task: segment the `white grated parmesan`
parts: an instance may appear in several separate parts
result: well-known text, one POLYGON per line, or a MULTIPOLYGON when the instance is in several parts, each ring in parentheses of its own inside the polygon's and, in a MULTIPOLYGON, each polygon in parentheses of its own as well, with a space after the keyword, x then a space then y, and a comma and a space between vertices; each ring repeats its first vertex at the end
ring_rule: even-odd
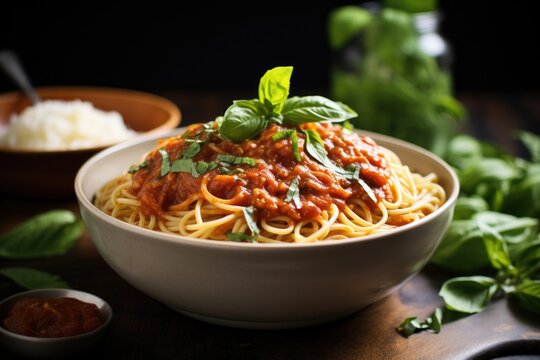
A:
POLYGON ((107 112, 96 108, 89 102, 78 100, 71 101, 47 100, 25 109, 20 115, 13 115, 9 126, 5 129, 5 133, 0 136, 0 143, 19 148, 46 150, 58 150, 77 149, 109 145, 123 141, 135 135, 136 132, 126 127, 121 116, 118 112, 107 112))

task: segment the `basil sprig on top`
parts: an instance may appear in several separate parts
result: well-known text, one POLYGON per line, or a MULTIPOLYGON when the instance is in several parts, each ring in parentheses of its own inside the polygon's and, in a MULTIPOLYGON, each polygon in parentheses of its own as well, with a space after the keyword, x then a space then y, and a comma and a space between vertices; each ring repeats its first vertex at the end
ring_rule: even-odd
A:
POLYGON ((223 117, 219 119, 218 124, 219 135, 226 140, 234 142, 239 142, 257 137, 271 123, 294 125, 310 122, 342 122, 356 117, 357 113, 344 104, 336 102, 321 96, 288 97, 293 66, 277 67, 267 71, 260 81, 258 92, 258 99, 234 101, 232 105, 227 109, 223 117))

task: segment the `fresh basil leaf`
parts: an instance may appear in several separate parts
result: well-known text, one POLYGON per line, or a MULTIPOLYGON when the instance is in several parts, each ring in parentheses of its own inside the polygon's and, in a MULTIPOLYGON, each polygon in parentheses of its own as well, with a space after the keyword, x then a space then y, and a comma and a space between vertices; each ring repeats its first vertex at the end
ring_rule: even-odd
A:
POLYGON ((128 173, 133 174, 134 174, 141 169, 147 167, 149 164, 145 161, 137 165, 131 167, 128 171, 128 173))
POLYGON ((510 259, 510 255, 506 244, 501 234, 496 231, 488 224, 478 221, 479 229, 481 233, 486 251, 491 264, 496 270, 506 270, 510 271, 514 269, 510 259))
POLYGON ((252 238, 253 236, 253 238, 255 242, 259 235, 260 231, 254 218, 254 207, 252 206, 248 206, 250 207, 246 207, 242 208, 242 209, 247 225, 251 232, 252 238))
POLYGON ((30 259, 63 254, 72 247, 82 234, 83 228, 83 223, 77 218, 73 212, 66 210, 53 210, 36 216, 32 218, 0 237, 0 257, 12 259, 30 259))
POLYGON ((516 295, 519 300, 520 304, 530 311, 540 316, 540 280, 535 280, 533 281, 526 281, 522 283, 516 287, 516 295))
POLYGON ((452 310, 467 313, 477 313, 483 311, 490 302, 497 290, 497 282, 492 278, 484 276, 471 276, 469 277, 459 277, 451 279, 445 282, 440 290, 439 294, 444 300, 447 307, 452 310))
POLYGON ((510 190, 511 182, 521 177, 520 172, 513 163, 499 158, 484 158, 479 161, 471 164, 464 168, 459 170, 457 174, 459 178, 462 192, 469 195, 477 195, 487 200, 493 210, 500 210, 503 200, 507 195, 510 190))
POLYGON ((445 160, 447 160, 449 164, 461 169, 476 164, 483 158, 482 147, 479 141, 468 135, 462 134, 456 136, 450 140, 445 156, 445 160))
POLYGON ((258 92, 259 96, 259 101, 267 106, 271 113, 280 114, 284 104, 289 94, 290 80, 292 74, 293 68, 292 66, 288 66, 284 67, 276 67, 267 71, 261 79, 259 84, 259 88, 258 92))
POLYGON ((469 220, 454 220, 450 225, 441 242, 430 260, 434 264, 453 271, 464 272, 469 272, 480 269, 490 264, 490 260, 484 242, 484 233, 479 227, 479 223, 487 224, 491 229, 499 234, 512 252, 512 247, 532 240, 536 235, 538 220, 530 218, 520 218, 505 214, 494 212, 481 212, 476 214, 469 220))
POLYGON ((227 234, 227 240, 231 241, 240 242, 245 241, 249 241, 253 242, 256 241, 256 237, 249 235, 245 233, 234 232, 230 232, 228 233, 227 234))
POLYGON ((53 288, 69 288, 68 284, 57 276, 41 271, 29 268, 17 267, 12 267, 8 268, 0 268, 0 274, 10 279, 22 287, 28 289, 53 288))
POLYGON ((520 274, 525 277, 531 277, 540 275, 540 235, 537 240, 530 242, 526 243, 518 248, 516 246, 516 250, 512 256, 518 269, 520 274))
POLYGON ((221 162, 233 165, 247 165, 252 166, 252 167, 257 165, 257 161, 255 159, 248 157, 239 157, 231 155, 225 154, 220 154, 215 158, 221 162))
POLYGON ((373 17, 369 11, 359 6, 353 5, 349 5, 338 8, 332 11, 329 16, 328 27, 328 34, 330 46, 333 50, 338 50, 348 44, 352 39, 356 38, 365 27, 372 21, 373 17))
POLYGON ((443 308, 437 308, 431 316, 422 321, 417 317, 410 317, 405 319, 396 329, 402 336, 407 337, 415 333, 426 330, 435 333, 439 333, 441 329, 442 320, 443 316, 443 308))
POLYGON ((502 211, 518 216, 526 216, 540 218, 540 164, 526 163, 521 178, 513 182, 511 188, 502 201, 502 211))
POLYGON ((267 110, 262 103, 257 100, 240 100, 234 102, 226 111, 222 120, 219 124, 219 134, 223 139, 234 142, 239 142, 253 138, 259 135, 261 131, 267 127, 268 121, 266 118, 267 110))
POLYGON ((293 201, 296 208, 298 209, 302 207, 300 196, 299 181, 298 177, 292 180, 288 190, 286 194, 285 202, 289 202, 293 201))
POLYGON ((342 122, 356 117, 358 114, 348 107, 321 96, 307 96, 303 97, 294 97, 287 99, 282 111, 283 118, 283 122, 287 124, 296 125, 308 122, 342 122))
POLYGON ((169 173, 170 169, 169 153, 164 149, 162 148, 160 149, 159 150, 159 155, 160 153, 162 159, 162 163, 160 172, 160 176, 162 177, 169 173))
POLYGON ((486 201, 482 198, 477 196, 471 197, 459 197, 456 202, 454 213, 453 220, 465 220, 470 219, 476 214, 488 210, 488 205, 486 201))
POLYGON ((193 158, 195 156, 201 151, 201 147, 199 143, 197 142, 192 142, 186 149, 182 154, 182 158, 187 159, 193 158))
POLYGON ((422 330, 423 326, 418 317, 409 317, 404 320, 396 329, 402 336, 407 337, 408 337, 418 331, 422 330))
POLYGON ((530 154, 532 162, 540 164, 540 136, 537 135, 530 132, 522 131, 519 135, 520 139, 526 147, 530 154))

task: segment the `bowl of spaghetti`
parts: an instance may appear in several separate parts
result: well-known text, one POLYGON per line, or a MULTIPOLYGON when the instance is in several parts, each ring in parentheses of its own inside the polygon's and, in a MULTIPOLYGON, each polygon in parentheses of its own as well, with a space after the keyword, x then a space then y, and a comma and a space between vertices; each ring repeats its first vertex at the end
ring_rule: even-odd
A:
POLYGON ((254 328, 280 328, 313 325, 350 314, 388 295, 424 266, 440 241, 451 219, 459 188, 458 180, 449 166, 436 156, 414 145, 386 136, 352 129, 346 121, 356 114, 345 105, 318 96, 288 98, 289 68, 274 68, 261 79, 259 99, 235 101, 223 116, 204 124, 196 124, 153 139, 129 141, 100 152, 84 164, 77 174, 75 188, 83 219, 99 252, 113 269, 136 288, 183 314, 216 324, 254 328), (281 82, 288 94, 280 94, 271 84, 281 82))

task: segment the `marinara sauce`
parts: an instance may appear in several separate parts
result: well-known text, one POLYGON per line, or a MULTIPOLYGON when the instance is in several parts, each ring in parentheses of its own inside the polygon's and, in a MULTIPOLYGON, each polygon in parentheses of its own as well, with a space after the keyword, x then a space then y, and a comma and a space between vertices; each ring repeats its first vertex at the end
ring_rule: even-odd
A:
POLYGON ((2 327, 14 333, 28 336, 48 338, 49 337, 63 337, 77 335, 89 332, 101 326, 104 322, 103 317, 96 305, 84 302, 77 299, 68 297, 54 298, 32 298, 28 297, 19 299, 10 310, 7 316, 2 322, 2 327))
POLYGON ((145 160, 147 166, 134 173, 130 192, 140 200, 140 211, 146 215, 160 215, 172 205, 179 204, 191 195, 200 192, 203 177, 211 194, 224 199, 234 199, 235 205, 256 207, 259 218, 271 219, 276 216, 284 215, 296 221, 308 220, 317 216, 335 203, 342 211, 350 198, 360 198, 371 207, 377 205, 357 181, 347 180, 311 157, 305 150, 306 138, 302 130, 315 130, 322 139, 328 158, 335 164, 343 168, 353 165, 360 167, 360 177, 372 190, 378 201, 382 199, 392 200, 392 194, 387 185, 390 175, 389 165, 382 154, 378 145, 371 139, 329 123, 304 123, 297 128, 300 161, 295 160, 290 137, 274 141, 272 135, 291 127, 272 124, 256 138, 237 143, 222 140, 214 133, 202 137, 205 141, 199 153, 193 157, 193 161, 214 162, 219 153, 239 157, 248 157, 256 160, 256 166, 238 165, 241 170, 233 174, 223 174, 215 168, 198 177, 186 172, 170 172, 164 176, 160 175, 163 158, 158 149, 166 150, 171 162, 181 157, 191 143, 185 140, 201 132, 203 125, 197 124, 188 128, 185 135, 171 138, 162 142, 158 148, 150 153, 145 160), (285 200, 289 186, 295 178, 298 183, 301 206, 285 200))

